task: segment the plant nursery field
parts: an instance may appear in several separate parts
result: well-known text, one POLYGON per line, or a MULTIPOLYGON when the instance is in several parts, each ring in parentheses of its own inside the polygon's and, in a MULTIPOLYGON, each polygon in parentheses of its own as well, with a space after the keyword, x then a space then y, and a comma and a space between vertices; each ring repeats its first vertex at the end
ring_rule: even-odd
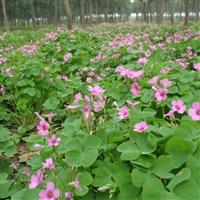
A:
POLYGON ((0 34, 0 199, 23 200, 134 200, 200 200, 200 27, 197 23, 185 28, 180 25, 171 26, 165 25, 160 26, 128 23, 111 25, 105 24, 82 29, 77 28, 69 32, 64 28, 43 28, 36 31, 23 30, 0 34))

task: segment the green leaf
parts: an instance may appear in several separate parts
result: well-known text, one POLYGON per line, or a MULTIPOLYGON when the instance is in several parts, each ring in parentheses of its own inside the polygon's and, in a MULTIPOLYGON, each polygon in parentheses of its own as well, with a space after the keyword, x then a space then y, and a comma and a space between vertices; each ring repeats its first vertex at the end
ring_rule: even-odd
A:
POLYGON ((138 158, 140 154, 140 151, 139 150, 133 141, 129 141, 125 142, 119 145, 117 149, 118 151, 122 153, 120 157, 123 160, 134 160, 138 158))
POLYGON ((182 182, 190 178, 191 176, 191 172, 189 168, 183 168, 180 172, 176 174, 177 175, 173 177, 167 186, 167 188, 171 191, 173 191, 176 186, 182 182))
POLYGON ((38 193, 39 191, 37 190, 23 189, 19 191, 12 195, 11 200, 27 200, 29 199, 34 200, 38 200, 38 193))
POLYGON ((54 97, 51 97, 49 98, 45 101, 43 105, 46 109, 51 110, 55 110, 58 106, 60 104, 60 100, 58 98, 54 97))
POLYGON ((130 184, 125 184, 120 187, 119 188, 120 194, 118 196, 117 200, 134 200, 138 199, 136 198, 140 190, 133 185, 129 183, 130 184))
POLYGON ((151 140, 148 136, 148 134, 144 134, 146 133, 142 134, 137 134, 135 144, 136 142, 136 145, 140 151, 142 155, 143 154, 149 154, 153 152, 154 150, 155 152, 156 146, 156 141, 152 139, 151 140))
POLYGON ((150 178, 152 179, 148 179, 148 181, 146 181, 143 187, 142 196, 142 200, 160 200, 158 199, 166 200, 170 200, 166 198, 168 194, 164 187, 162 183, 159 179, 155 178, 150 178))
POLYGON ((189 155, 193 152, 193 144, 192 142, 185 139, 175 138, 171 138, 167 143, 165 149, 167 153, 173 155, 174 159, 174 163, 175 167, 176 168, 183 164, 186 160, 189 155))
POLYGON ((180 184, 174 189, 174 193, 178 198, 179 196, 180 200, 186 200, 190 199, 195 200, 199 200, 200 198, 199 185, 198 185, 191 179, 184 181, 180 184))
POLYGON ((174 167, 174 163, 173 156, 169 155, 161 155, 155 162, 153 168, 153 173, 162 178, 170 178, 174 175, 168 172, 171 171, 174 167))
POLYGON ((134 185, 138 187, 142 187, 146 181, 146 180, 150 178, 150 174, 147 173, 137 168, 135 168, 131 173, 131 178, 134 185))

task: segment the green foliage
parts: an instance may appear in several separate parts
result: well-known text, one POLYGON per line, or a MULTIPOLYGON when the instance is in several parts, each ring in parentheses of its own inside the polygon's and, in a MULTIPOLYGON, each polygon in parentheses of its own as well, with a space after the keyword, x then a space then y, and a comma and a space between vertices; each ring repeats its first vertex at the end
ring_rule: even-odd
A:
POLYGON ((38 193, 46 188, 46 182, 53 182, 60 191, 60 199, 64 199, 65 192, 73 192, 74 199, 93 200, 189 200, 199 200, 200 156, 200 128, 199 121, 192 120, 191 115, 188 114, 193 102, 199 102, 200 95, 199 88, 200 73, 193 69, 194 64, 199 63, 198 35, 195 30, 182 30, 179 26, 175 27, 163 26, 163 30, 153 27, 142 25, 129 26, 125 25, 103 25, 99 27, 88 27, 87 29, 68 32, 62 29, 55 30, 56 40, 44 39, 46 30, 42 30, 30 35, 31 45, 36 45, 37 50, 28 56, 20 47, 30 41, 25 31, 12 35, 2 36, 2 47, 16 43, 12 50, 2 52, 2 56, 9 59, 1 64, 0 85, 0 181, 0 198, 15 200, 38 199, 38 193), (161 88, 166 87, 161 84, 162 79, 172 81, 172 85, 168 89, 167 99, 160 102, 156 101, 155 91, 157 87, 161 88), (172 108, 172 100, 183 100, 185 107, 184 113, 174 112, 174 116, 165 116, 172 108), (44 182, 31 191, 28 187, 32 176, 37 174, 40 170, 44 175, 44 182), (134 71, 144 70, 144 74, 139 78, 128 77, 116 71, 120 65, 126 69, 134 71), (150 47, 154 48, 146 66, 141 65, 137 62, 140 57, 144 57, 146 52, 150 47), (93 95, 87 86, 97 86, 98 85, 105 90, 100 97, 93 95), (133 82, 139 82, 141 93, 137 95, 131 92, 133 82), (146 130, 138 132, 135 125, 141 121, 146 122, 148 126, 146 130), (119 119, 121 107, 127 107, 129 112, 124 119, 119 119), (160 76, 155 89, 148 81, 155 76, 160 76), (55 167, 44 168, 48 158, 52 158, 55 167), (181 59, 187 64, 187 68, 181 67, 177 59, 181 59), (63 57, 69 52, 73 56, 66 62, 63 57), (44 137, 38 129, 43 129, 48 132, 44 137), (198 55, 193 58, 189 58, 189 51, 198 55), (50 141, 53 134, 58 141, 50 141), (169 70, 169 73, 161 73, 162 69, 169 70), (45 120, 50 127, 46 124, 40 125, 45 120), (132 44, 125 44, 134 40, 132 44), (10 74, 5 69, 11 70, 10 74), (39 39, 39 43, 33 42, 39 39))

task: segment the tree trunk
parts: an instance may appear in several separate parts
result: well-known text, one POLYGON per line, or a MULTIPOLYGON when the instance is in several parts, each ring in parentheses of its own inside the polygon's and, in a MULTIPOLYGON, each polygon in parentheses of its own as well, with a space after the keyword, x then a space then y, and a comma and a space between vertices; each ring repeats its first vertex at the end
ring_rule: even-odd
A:
POLYGON ((187 26, 188 26, 189 18, 189 0, 184 0, 185 6, 185 14, 184 25, 187 26))
POLYGON ((54 0, 54 24, 57 25, 58 23, 58 5, 57 0, 54 0))
POLYGON ((174 24, 174 9, 173 0, 171 0, 169 4, 170 12, 170 18, 171 24, 174 24))
POLYGON ((113 22, 114 22, 114 8, 115 4, 114 0, 109 0, 109 8, 110 20, 108 21, 113 22))
POLYGON ((161 24, 163 20, 163 0, 157 0, 156 3, 156 20, 157 24, 161 24))
POLYGON ((81 24, 85 24, 85 0, 79 0, 80 6, 80 22, 81 24))
POLYGON ((93 5, 92 0, 88 0, 88 8, 89 20, 88 20, 90 24, 93 22, 93 5))
POLYGON ((152 10, 152 8, 151 3, 153 2, 149 2, 148 7, 149 12, 150 16, 150 22, 153 23, 152 10))
POLYGON ((35 0, 32 0, 31 3, 31 10, 32 20, 32 24, 34 29, 37 29, 36 19, 35 8, 35 0))
POLYGON ((64 0, 64 6, 67 18, 67 24, 68 30, 71 30, 72 28, 72 17, 71 10, 69 4, 69 0, 64 0))
POLYGON ((2 6, 3 14, 4 26, 7 32, 11 31, 10 30, 8 19, 6 9, 6 4, 5 0, 2 0, 2 6))
POLYGON ((147 2, 143 1, 145 0, 139 0, 141 1, 143 6, 142 5, 142 9, 144 20, 144 22, 148 23, 147 22, 147 2))
POLYGON ((200 1, 198 0, 196 0, 196 21, 199 21, 199 15, 200 5, 200 1))

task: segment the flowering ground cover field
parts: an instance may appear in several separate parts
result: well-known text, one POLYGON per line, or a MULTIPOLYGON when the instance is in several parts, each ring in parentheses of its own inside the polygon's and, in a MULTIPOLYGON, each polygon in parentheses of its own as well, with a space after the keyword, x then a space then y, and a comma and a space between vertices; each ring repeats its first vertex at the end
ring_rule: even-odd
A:
POLYGON ((35 32, 20 31, 9 34, 2 34, 0 38, 0 173, 0 198, 16 200, 38 199, 43 200, 63 199, 70 200, 181 200, 200 200, 200 172, 200 34, 198 25, 193 25, 185 30, 182 26, 163 26, 159 28, 146 25, 121 24, 111 25, 104 25, 84 29, 76 29, 70 32, 61 27, 53 32, 49 30, 42 30, 35 32))

